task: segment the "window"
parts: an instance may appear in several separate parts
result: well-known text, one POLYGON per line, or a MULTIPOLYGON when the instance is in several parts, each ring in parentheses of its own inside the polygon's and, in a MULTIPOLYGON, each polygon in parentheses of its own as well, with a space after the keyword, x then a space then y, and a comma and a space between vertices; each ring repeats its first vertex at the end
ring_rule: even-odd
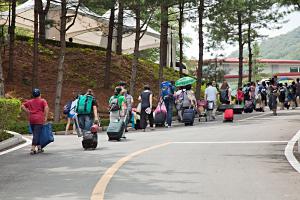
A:
POLYGON ((297 67, 290 67, 290 72, 299 72, 299 68, 297 67))

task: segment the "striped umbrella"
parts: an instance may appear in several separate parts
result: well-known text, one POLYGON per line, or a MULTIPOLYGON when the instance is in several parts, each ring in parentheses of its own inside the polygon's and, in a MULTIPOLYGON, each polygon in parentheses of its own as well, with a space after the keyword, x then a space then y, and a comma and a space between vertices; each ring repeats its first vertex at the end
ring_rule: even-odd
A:
POLYGON ((195 79, 191 77, 185 77, 181 78, 175 82, 175 86, 178 87, 190 85, 196 82, 196 79, 195 79))

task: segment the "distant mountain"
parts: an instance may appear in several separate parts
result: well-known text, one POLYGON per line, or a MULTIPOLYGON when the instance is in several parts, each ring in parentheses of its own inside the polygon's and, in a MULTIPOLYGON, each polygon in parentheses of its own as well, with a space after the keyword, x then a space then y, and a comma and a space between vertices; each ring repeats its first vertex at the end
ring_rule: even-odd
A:
MULTIPOLYGON (((287 33, 273 38, 269 38, 263 41, 260 45, 261 56, 262 58, 271 59, 281 59, 296 60, 300 60, 300 26, 292 31, 287 33)), ((234 51, 230 56, 231 57, 238 57, 238 51, 234 51)), ((248 52, 249 51, 245 50, 245 56, 243 57, 247 57, 248 52)))

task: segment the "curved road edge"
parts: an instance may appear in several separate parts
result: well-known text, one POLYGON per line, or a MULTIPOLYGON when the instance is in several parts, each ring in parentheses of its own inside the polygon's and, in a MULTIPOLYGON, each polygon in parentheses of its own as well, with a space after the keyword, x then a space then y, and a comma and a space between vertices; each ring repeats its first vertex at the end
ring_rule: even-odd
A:
POLYGON ((13 135, 14 135, 14 137, 7 140, 1 143, 0 148, 0 152, 0 156, 8 153, 22 148, 31 144, 31 140, 23 136, 18 133, 10 131, 6 131, 9 133, 13 135), (1 150, 6 149, 8 150, 1 151, 1 150), (22 142, 26 141, 25 142, 25 143, 22 142), (12 147, 14 148, 9 148, 12 147), (8 147, 9 149, 7 149, 8 147), (18 145, 19 144, 21 145, 18 145), (19 146, 16 146, 17 145, 19 146), (16 147, 13 147, 14 146, 16 147))
POLYGON ((300 164, 299 162, 294 155, 294 148, 296 144, 296 143, 300 138, 300 129, 295 136, 289 141, 285 149, 285 155, 288 161, 293 168, 299 173, 300 173, 300 164))

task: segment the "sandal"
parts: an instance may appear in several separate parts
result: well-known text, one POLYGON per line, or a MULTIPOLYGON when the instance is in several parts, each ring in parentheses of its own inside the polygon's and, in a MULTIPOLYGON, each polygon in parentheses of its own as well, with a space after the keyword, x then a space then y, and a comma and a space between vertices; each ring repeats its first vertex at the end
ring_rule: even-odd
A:
POLYGON ((30 155, 33 155, 37 153, 35 150, 31 150, 30 153, 30 155))
POLYGON ((43 153, 45 151, 42 149, 38 149, 38 153, 43 153))

